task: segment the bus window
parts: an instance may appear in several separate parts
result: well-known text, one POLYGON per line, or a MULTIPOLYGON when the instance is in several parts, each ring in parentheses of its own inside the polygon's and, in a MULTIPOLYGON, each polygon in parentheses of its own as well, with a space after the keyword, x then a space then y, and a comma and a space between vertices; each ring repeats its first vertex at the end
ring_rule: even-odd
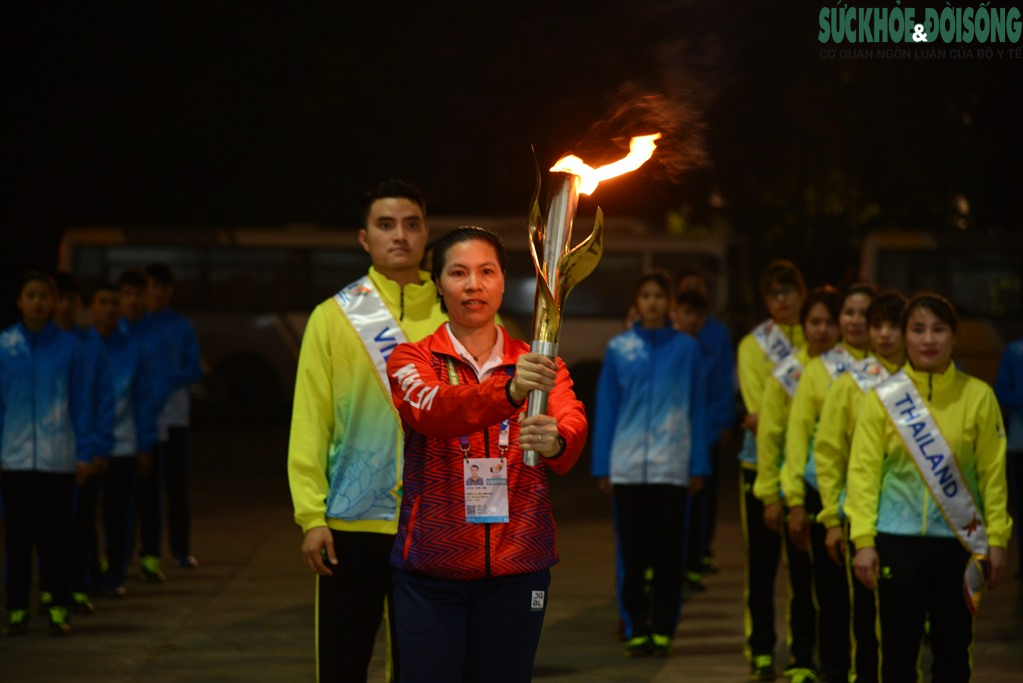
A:
POLYGON ((877 276, 887 285, 909 293, 927 290, 942 293, 954 301, 961 316, 970 317, 1007 318, 1023 318, 1023 300, 1020 295, 1023 281, 1023 254, 1009 250, 997 249, 984 250, 937 249, 924 252, 896 251, 878 253, 877 276))
POLYGON ((370 257, 358 244, 348 249, 336 249, 314 250, 309 253, 309 267, 311 282, 311 301, 304 307, 310 310, 318 303, 337 293, 342 287, 366 274, 370 265, 370 257))
MULTIPOLYGON (((589 278, 585 279, 568 294, 563 314, 565 318, 576 317, 586 317, 590 318, 613 317, 623 318, 638 274, 643 270, 641 253, 604 253, 596 272, 589 278)), ((532 317, 536 285, 536 275, 530 254, 526 252, 509 251, 505 293, 501 315, 532 317)))
POLYGON ((75 274, 83 285, 87 283, 90 288, 103 281, 108 277, 106 267, 105 248, 98 246, 82 246, 74 251, 74 262, 64 269, 75 274))
POLYGON ((895 232, 870 235, 864 243, 862 258, 863 276, 884 288, 894 288, 909 296, 920 291, 934 291, 948 298, 956 307, 960 317, 955 356, 963 369, 990 383, 994 378, 1002 351, 1007 341, 1023 336, 1023 238, 1017 235, 990 236, 965 233, 936 234, 895 232))
MULTIPOLYGON (((367 272, 370 262, 354 231, 304 226, 300 229, 282 228, 163 229, 77 228, 66 231, 61 244, 58 267, 75 274, 87 291, 102 281, 114 282, 125 268, 140 268, 153 261, 166 262, 176 273, 174 308, 194 322, 209 380, 197 392, 196 409, 214 413, 227 404, 239 413, 257 415, 286 404, 292 397, 297 360, 305 325, 313 308, 367 272)), ((720 303, 730 295, 728 278, 737 275, 728 261, 737 244, 726 238, 683 239, 635 232, 627 221, 618 231, 609 222, 604 254, 596 270, 567 296, 559 354, 574 374, 579 371, 579 390, 594 382, 608 339, 623 330, 637 277, 646 269, 660 266, 676 276, 683 268, 699 268, 707 277, 713 294, 720 303)), ((430 219, 433 239, 461 224, 489 225, 503 236, 508 250, 508 272, 501 316, 512 335, 530 340, 536 279, 522 218, 442 217, 430 219)), ((589 226, 592 219, 578 221, 589 226)))
POLYGON ((603 255, 596 271, 569 294, 566 305, 566 315, 596 318, 607 318, 623 321, 631 303, 637 279, 646 268, 645 255, 641 252, 612 252, 603 255))
POLYGON ((261 309, 287 310, 303 305, 307 299, 304 295, 306 269, 302 252, 288 249, 212 249, 206 253, 206 285, 208 297, 203 302, 213 308, 243 310, 261 309))

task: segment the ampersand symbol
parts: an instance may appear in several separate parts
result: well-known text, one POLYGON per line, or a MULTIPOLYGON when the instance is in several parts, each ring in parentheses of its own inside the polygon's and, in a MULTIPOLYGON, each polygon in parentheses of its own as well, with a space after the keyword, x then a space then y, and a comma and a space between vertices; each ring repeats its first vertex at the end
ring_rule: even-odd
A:
POLYGON ((914 31, 912 37, 915 42, 928 42, 928 37, 924 30, 924 24, 916 24, 914 27, 914 31))

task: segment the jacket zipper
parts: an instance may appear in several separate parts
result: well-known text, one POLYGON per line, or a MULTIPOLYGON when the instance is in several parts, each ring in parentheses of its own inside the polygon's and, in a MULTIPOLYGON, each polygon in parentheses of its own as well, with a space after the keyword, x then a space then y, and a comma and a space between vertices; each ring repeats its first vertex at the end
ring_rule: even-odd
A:
MULTIPOLYGON (((643 461, 643 484, 649 483, 649 460, 651 449, 651 416, 652 406, 648 400, 645 415, 647 424, 646 433, 646 444, 643 461)), ((651 377, 656 377, 657 365, 657 330, 651 330, 650 341, 650 365, 651 371, 648 376, 651 377)))
MULTIPOLYGON (((923 502, 921 516, 921 536, 926 536, 927 532, 928 511, 930 494, 925 490, 923 497, 923 502)), ((928 373, 928 390, 927 401, 929 404, 932 400, 933 394, 933 373, 928 373)))
POLYGON ((420 500, 420 497, 417 497, 413 504, 409 520, 407 534, 403 548, 403 559, 407 561, 411 544, 413 533, 417 518, 420 500))
POLYGON ((38 441, 37 436, 38 434, 37 401, 37 339, 35 333, 30 333, 30 346, 32 361, 31 376, 32 398, 32 416, 33 424, 32 433, 33 437, 32 468, 33 471, 38 469, 38 441))
POLYGON ((404 317, 404 289, 402 286, 400 289, 400 312, 399 321, 403 321, 404 317))
MULTIPOLYGON (((484 529, 485 541, 484 545, 485 561, 485 577, 491 578, 491 527, 490 523, 484 523, 484 529)), ((489 432, 485 427, 483 430, 484 454, 484 458, 490 458, 489 441, 489 432)), ((449 380, 452 385, 457 384, 459 381, 456 374, 449 374, 449 380)), ((449 373, 454 373, 454 364, 452 362, 448 365, 449 373)), ((473 373, 479 385, 479 376, 473 368, 473 373)), ((465 365, 464 360, 459 363, 465 365)))
MULTIPOLYGON (((485 577, 491 578, 491 523, 484 523, 485 541, 485 577)), ((489 442, 489 432, 486 428, 483 430, 484 442, 484 456, 490 459, 489 442)))

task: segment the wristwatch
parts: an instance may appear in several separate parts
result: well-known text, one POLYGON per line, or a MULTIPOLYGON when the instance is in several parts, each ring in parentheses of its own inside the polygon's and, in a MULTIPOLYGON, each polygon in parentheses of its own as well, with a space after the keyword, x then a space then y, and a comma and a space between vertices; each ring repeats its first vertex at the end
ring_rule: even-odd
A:
POLYGON ((548 459, 554 459, 559 457, 563 454, 567 447, 567 443, 563 436, 562 437, 559 433, 556 438, 559 445, 559 449, 554 455, 550 456, 544 456, 548 459))

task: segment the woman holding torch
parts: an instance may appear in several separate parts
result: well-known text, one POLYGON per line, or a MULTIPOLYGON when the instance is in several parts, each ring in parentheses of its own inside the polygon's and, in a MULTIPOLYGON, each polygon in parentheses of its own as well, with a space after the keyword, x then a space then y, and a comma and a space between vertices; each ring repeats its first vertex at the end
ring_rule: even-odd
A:
POLYGON ((488 681, 529 682, 546 606, 551 566, 557 562, 554 525, 547 483, 547 469, 563 474, 574 465, 584 444, 587 425, 584 408, 572 392, 572 382, 563 363, 529 351, 526 343, 514 340, 494 321, 504 293, 505 251, 498 235, 479 227, 462 227, 441 238, 434 247, 432 273, 450 321, 419 343, 398 345, 386 363, 394 403, 405 427, 404 494, 391 562, 394 572, 394 598, 403 682, 488 681), (549 392, 548 415, 523 416, 526 397, 533 390, 549 392), (521 460, 525 449, 540 453, 542 466, 526 467, 521 460), (478 468, 485 485, 467 485, 473 464, 478 468))

